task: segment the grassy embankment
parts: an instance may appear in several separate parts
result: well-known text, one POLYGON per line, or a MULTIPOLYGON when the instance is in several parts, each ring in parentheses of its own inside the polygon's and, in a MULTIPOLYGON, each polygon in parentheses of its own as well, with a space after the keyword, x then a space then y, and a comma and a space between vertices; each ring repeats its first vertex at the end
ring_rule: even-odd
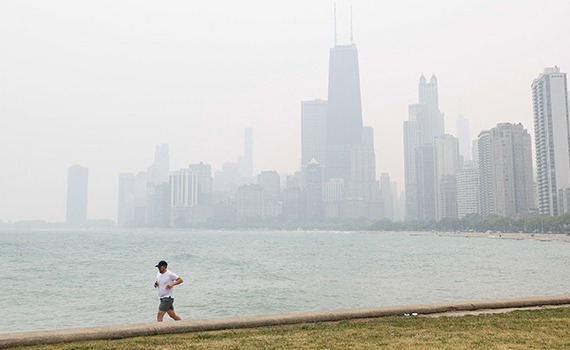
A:
POLYGON ((78 342, 21 348, 26 350, 51 349, 59 350, 140 349, 334 349, 472 349, 570 349, 570 308, 523 311, 515 311, 510 313, 455 317, 424 318, 416 317, 389 317, 379 319, 332 323, 207 332, 140 337, 118 340, 78 342))

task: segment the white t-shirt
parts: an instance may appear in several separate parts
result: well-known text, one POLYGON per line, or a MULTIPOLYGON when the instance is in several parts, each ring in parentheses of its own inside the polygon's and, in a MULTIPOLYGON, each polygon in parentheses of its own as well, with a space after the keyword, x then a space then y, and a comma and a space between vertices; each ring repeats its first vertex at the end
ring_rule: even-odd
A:
POLYGON ((158 272, 157 275, 156 280, 158 284, 158 294, 159 298, 169 297, 173 297, 173 288, 167 289, 167 285, 175 281, 180 277, 171 271, 167 270, 163 273, 158 272))

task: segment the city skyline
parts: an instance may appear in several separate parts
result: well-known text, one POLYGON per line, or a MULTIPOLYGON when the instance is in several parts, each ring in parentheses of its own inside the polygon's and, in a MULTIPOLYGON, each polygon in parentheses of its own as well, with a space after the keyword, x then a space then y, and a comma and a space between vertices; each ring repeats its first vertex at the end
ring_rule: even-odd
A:
MULTIPOLYGON (((118 173, 145 169, 156 144, 169 143, 171 151, 171 170, 202 162, 211 164, 213 173, 243 153, 243 128, 252 127, 255 133, 253 173, 273 169, 284 175, 299 170, 301 149, 299 101, 326 99, 327 50, 332 44, 332 2, 322 1, 301 8, 298 2, 273 11, 260 3, 244 9, 229 3, 222 9, 213 9, 203 4, 191 8, 175 3, 178 14, 167 6, 158 9, 147 3, 105 14, 103 5, 89 8, 54 2, 48 7, 39 2, 0 4, 0 37, 6 44, 6 55, 0 57, 1 65, 8 68, 0 85, 2 125, 1 132, 0 220, 42 219, 62 222, 65 217, 65 170, 74 162, 90 167, 88 218, 115 218, 118 173), (202 12, 209 21, 228 17, 236 33, 225 41, 228 27, 213 28, 207 41, 185 19, 202 12), (108 14, 109 26, 101 32, 91 30, 108 14), (140 20, 152 12, 160 26, 145 24, 140 20), (225 62, 219 54, 229 50, 239 54, 225 62), (38 204, 22 200, 31 194, 42 199, 38 204), (195 44, 206 49, 205 54, 191 50, 195 44), (294 33, 281 27, 300 24, 294 33), (205 78, 215 67, 222 73, 205 78), (265 35, 256 34, 262 24, 267 31, 265 35), (203 67, 204 76, 195 70, 195 65, 203 67), (142 34, 127 28, 133 24, 142 34), (265 20, 277 15, 281 21, 265 20)), ((363 123, 375 129, 376 176, 386 172, 404 190, 401 124, 407 117, 407 106, 416 99, 415 83, 422 72, 429 77, 434 72, 439 79, 440 110, 445 112, 445 132, 458 136, 451 127, 460 111, 469 119, 472 135, 502 122, 522 123, 533 136, 530 84, 545 67, 559 66, 568 72, 570 49, 552 43, 564 42, 562 32, 570 32, 561 12, 570 6, 560 0, 541 4, 530 2, 483 3, 475 8, 439 1, 431 7, 417 2, 412 6, 364 2, 355 4, 355 41, 359 46, 363 123), (526 25, 530 20, 543 26, 535 33, 526 25), (392 27, 407 29, 402 34, 390 35, 392 27), (501 58, 494 54, 476 56, 475 52, 501 52, 501 58), (521 36, 526 36, 525 43, 514 43, 521 36), (449 36, 449 26, 458 30, 449 36), (499 24, 505 15, 510 20, 499 24)))

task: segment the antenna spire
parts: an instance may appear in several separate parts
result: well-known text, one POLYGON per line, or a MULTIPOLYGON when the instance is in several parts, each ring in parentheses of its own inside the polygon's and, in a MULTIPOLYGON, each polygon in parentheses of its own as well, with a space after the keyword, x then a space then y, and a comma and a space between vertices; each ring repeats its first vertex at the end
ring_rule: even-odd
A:
POLYGON ((334 47, 338 46, 337 45, 337 24, 336 7, 336 1, 334 1, 334 47))
POLYGON ((354 45, 353 34, 353 14, 352 5, 351 3, 350 10, 350 37, 351 45, 354 45))

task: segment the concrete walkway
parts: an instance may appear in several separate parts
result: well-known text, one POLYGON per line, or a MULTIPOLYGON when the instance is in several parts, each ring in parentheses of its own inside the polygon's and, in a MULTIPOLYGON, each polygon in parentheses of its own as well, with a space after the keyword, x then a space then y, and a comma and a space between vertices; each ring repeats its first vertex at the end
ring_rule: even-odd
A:
POLYGON ((207 331, 309 323, 348 320, 410 314, 426 315, 451 313, 462 311, 495 310, 501 309, 528 308, 542 306, 570 305, 570 294, 558 296, 525 298, 517 299, 493 300, 445 303, 426 305, 412 305, 389 307, 311 312, 301 312, 285 314, 202 320, 186 320, 175 322, 135 324, 112 326, 83 328, 48 331, 22 332, 16 333, 0 334, 0 348, 4 348, 28 345, 48 344, 73 341, 109 339, 114 339, 162 334, 207 331))

